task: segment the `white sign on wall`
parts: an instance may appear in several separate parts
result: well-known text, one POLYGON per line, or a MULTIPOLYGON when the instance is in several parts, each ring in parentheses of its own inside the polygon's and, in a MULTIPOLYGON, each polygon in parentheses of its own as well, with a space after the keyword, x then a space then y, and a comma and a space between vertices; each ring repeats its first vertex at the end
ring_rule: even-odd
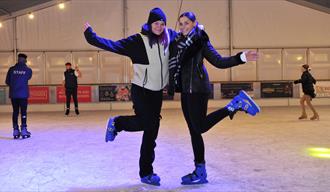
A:
POLYGON ((314 85, 316 93, 316 97, 330 97, 330 81, 320 81, 322 82, 317 82, 315 86, 314 85))

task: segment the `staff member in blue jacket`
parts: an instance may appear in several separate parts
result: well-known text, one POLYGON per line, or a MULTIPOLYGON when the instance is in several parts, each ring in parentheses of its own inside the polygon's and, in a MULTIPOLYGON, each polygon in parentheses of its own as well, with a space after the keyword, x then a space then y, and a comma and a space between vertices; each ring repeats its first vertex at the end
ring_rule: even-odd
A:
POLYGON ((14 139, 18 139, 21 135, 23 139, 31 137, 31 133, 27 131, 27 108, 28 104, 29 92, 28 82, 32 76, 32 70, 26 65, 27 59, 27 55, 20 53, 18 56, 18 63, 11 67, 7 73, 6 80, 6 84, 9 86, 10 90, 9 96, 11 99, 13 110, 12 120, 13 124, 13 129, 14 129, 13 133, 14 139), (19 111, 21 111, 21 133, 19 130, 18 121, 19 111))

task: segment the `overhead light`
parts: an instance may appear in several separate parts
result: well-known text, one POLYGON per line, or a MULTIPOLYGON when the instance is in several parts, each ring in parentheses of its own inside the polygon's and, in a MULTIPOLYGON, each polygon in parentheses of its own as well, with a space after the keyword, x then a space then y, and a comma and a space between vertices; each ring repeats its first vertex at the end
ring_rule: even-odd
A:
POLYGON ((302 56, 298 56, 295 58, 299 61, 300 61, 304 58, 302 56))
POLYGON ((61 9, 64 9, 65 8, 65 4, 64 3, 60 3, 59 5, 58 3, 58 7, 61 9))
POLYGON ((29 19, 34 19, 34 14, 33 13, 29 13, 28 15, 29 19))
POLYGON ((0 28, 2 28, 2 23, 0 21, 0 28))

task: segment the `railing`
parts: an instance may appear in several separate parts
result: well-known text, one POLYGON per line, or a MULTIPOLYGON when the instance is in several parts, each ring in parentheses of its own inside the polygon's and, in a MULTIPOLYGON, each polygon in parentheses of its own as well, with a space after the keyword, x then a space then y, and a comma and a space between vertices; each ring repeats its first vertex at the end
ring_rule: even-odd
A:
MULTIPOLYGON (((55 85, 62 82, 63 73, 65 69, 64 63, 69 62, 79 66, 83 74, 80 83, 94 85, 112 83, 129 83, 133 73, 131 63, 129 59, 109 52, 97 50, 78 50, 48 51, 42 50, 38 51, 34 50, 26 51, 21 50, 28 55, 28 64, 32 69, 34 73, 30 83, 32 85, 55 85)), ((210 80, 213 82, 233 82, 248 81, 289 81, 300 78, 301 73, 300 68, 302 64, 309 64, 312 68, 312 74, 319 80, 330 80, 330 48, 319 47, 315 48, 254 48, 260 53, 260 57, 257 62, 253 62, 228 69, 214 69, 207 61, 205 63, 209 73, 210 80)), ((13 65, 14 61, 14 52, 0 52, 0 85, 4 85, 5 77, 9 67, 13 65)), ((224 56, 229 55, 229 49, 219 49, 218 51, 224 56)), ((245 49, 234 49, 234 53, 245 49)))

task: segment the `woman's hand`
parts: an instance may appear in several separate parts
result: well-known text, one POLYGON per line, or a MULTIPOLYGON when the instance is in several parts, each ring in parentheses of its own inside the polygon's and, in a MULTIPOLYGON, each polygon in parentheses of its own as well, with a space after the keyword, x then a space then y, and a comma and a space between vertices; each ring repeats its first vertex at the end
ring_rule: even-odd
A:
POLYGON ((90 27, 91 27, 89 23, 87 21, 84 25, 84 31, 85 31, 90 27))
POLYGON ((258 60, 259 56, 259 54, 255 51, 254 51, 248 50, 250 51, 246 51, 244 52, 248 63, 250 61, 254 61, 258 60))

